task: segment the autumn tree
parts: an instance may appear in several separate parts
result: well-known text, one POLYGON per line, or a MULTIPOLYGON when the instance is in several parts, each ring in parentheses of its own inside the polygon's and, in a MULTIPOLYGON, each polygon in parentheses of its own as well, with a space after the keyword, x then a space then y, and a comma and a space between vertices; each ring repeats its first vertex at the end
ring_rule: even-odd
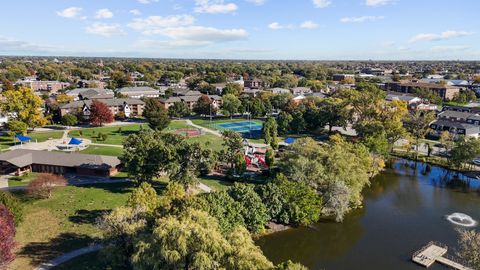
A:
POLYGON ((54 189, 58 187, 65 186, 67 185, 67 182, 63 176, 59 175, 51 174, 47 173, 43 173, 39 175, 34 180, 29 183, 27 187, 27 191, 31 196, 44 199, 50 198, 54 189))
POLYGON ((243 139, 240 133, 234 131, 226 130, 222 132, 223 142, 224 149, 220 152, 220 155, 226 163, 230 164, 230 169, 235 171, 235 165, 238 158, 240 155, 243 159, 243 154, 244 148, 243 139))
POLYGON ((145 101, 145 107, 143 113, 143 115, 147 120, 151 129, 158 130, 162 130, 168 127, 170 123, 170 119, 168 115, 168 111, 164 107, 157 99, 150 98, 145 101))
POLYGON ((8 134, 13 137, 13 136, 18 135, 23 135, 27 132, 28 126, 24 122, 13 120, 6 122, 6 126, 8 130, 8 134))
POLYGON ((415 160, 418 160, 418 156, 420 144, 420 140, 425 138, 430 130, 430 125, 432 121, 434 121, 435 117, 434 113, 430 111, 423 111, 417 110, 410 113, 404 118, 404 123, 406 130, 410 133, 413 138, 415 142, 416 149, 415 160))
POLYGON ((262 253, 260 249, 255 245, 249 233, 240 226, 227 235, 222 235, 217 220, 200 210, 187 209, 178 216, 168 216, 158 219, 152 233, 144 236, 137 245, 132 260, 133 268, 138 270, 155 269, 237 269, 241 270, 254 269, 270 269, 274 266, 262 253))
POLYGON ((468 262, 469 266, 475 269, 480 269, 480 232, 476 232, 475 230, 459 230, 459 235, 458 244, 459 248, 456 254, 463 259, 468 262))
POLYGON ((232 118, 235 113, 238 113, 241 106, 241 102, 238 98, 238 97, 232 94, 227 94, 222 97, 223 102, 222 109, 225 116, 229 116, 232 118))
POLYGON ((21 223, 23 221, 24 217, 24 209, 21 201, 16 197, 10 193, 5 191, 0 191, 0 205, 4 205, 13 215, 15 219, 15 224, 17 225, 21 223))
POLYGON ((106 104, 101 102, 97 100, 93 100, 90 107, 90 111, 89 120, 91 125, 96 126, 101 126, 106 123, 110 123, 114 121, 114 116, 110 109, 106 104))
POLYGON ((212 101, 207 95, 202 95, 198 100, 193 109, 194 112, 200 115, 212 115, 216 113, 217 108, 213 106, 212 101))
POLYGON ((41 108, 44 103, 42 99, 38 96, 29 88, 23 87, 18 88, 20 89, 10 90, 4 91, 2 94, 4 99, 0 106, 2 112, 10 114, 11 120, 19 121, 26 124, 32 128, 44 126, 48 123, 48 119, 44 117, 41 108))
POLYGON ((15 239, 14 241, 16 231, 15 226, 14 217, 10 212, 4 205, 0 204, 0 269, 7 269, 7 267, 15 258, 15 239))
POLYGON ((229 83, 223 88, 222 93, 222 95, 233 95, 238 96, 242 93, 243 89, 242 86, 236 83, 229 83))
POLYGON ((133 190, 127 200, 127 206, 134 208, 139 208, 148 213, 153 213, 158 206, 159 202, 158 196, 154 188, 150 184, 146 182, 142 182, 139 187, 133 190))
POLYGON ((272 117, 271 117, 267 119, 267 120, 263 125, 263 130, 265 142, 266 144, 271 146, 275 150, 278 146, 278 137, 277 139, 278 133, 278 126, 276 120, 272 117))
POLYGON ((192 113, 191 112, 189 108, 185 103, 181 102, 175 102, 173 105, 168 108, 168 113, 171 118, 180 118, 188 116, 192 113))

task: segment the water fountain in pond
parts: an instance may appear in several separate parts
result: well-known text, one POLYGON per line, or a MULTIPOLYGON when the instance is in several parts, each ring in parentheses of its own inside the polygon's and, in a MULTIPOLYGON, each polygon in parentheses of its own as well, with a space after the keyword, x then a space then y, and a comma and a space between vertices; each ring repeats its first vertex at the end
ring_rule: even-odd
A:
POLYGON ((478 222, 476 221, 471 217, 465 214, 461 213, 454 213, 450 215, 445 216, 447 217, 446 218, 450 223, 461 226, 466 227, 474 227, 476 226, 478 222))

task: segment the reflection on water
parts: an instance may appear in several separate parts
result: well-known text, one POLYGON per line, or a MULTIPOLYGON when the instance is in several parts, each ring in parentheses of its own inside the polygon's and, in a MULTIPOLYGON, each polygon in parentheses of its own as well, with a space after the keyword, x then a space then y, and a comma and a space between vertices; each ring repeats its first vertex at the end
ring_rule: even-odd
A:
MULTIPOLYGON (((432 240, 443 242, 454 248, 456 241, 455 225, 446 220, 445 216, 455 212, 464 213, 475 220, 480 220, 480 182, 441 168, 420 163, 416 167, 414 162, 399 160, 390 165, 390 167, 373 181, 371 186, 364 191, 365 203, 364 207, 351 213, 343 223, 335 223, 327 220, 320 222, 311 228, 299 228, 263 237, 257 241, 266 255, 275 262, 288 260, 299 261, 313 269, 420 269, 415 265, 409 259, 415 250, 432 240)), ((438 264, 429 269, 444 269, 438 264)))

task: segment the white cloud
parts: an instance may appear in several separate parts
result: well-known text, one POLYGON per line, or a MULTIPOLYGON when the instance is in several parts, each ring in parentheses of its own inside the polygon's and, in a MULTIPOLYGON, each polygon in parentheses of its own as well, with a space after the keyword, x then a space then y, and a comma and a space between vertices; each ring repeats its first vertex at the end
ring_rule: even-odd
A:
POLYGON ((114 16, 113 12, 108 9, 101 9, 96 12, 95 18, 100 19, 108 19, 113 17, 114 16))
POLYGON ((319 27, 320 26, 316 23, 312 21, 307 21, 303 22, 300 26, 301 28, 308 29, 315 29, 319 27))
POLYGON ((410 39, 411 44, 412 43, 424 41, 432 41, 445 40, 472 35, 474 34, 473 32, 463 31, 455 31, 449 30, 438 34, 436 33, 424 33, 418 34, 410 39))
POLYGON ((40 52, 51 51, 53 48, 45 46, 41 46, 31 43, 23 41, 18 40, 10 37, 0 36, 0 52, 33 52, 31 51, 40 52))
POLYGON ((332 1, 328 0, 313 0, 313 3, 316 8, 325 8, 331 5, 332 1))
POLYGON ((293 27, 293 25, 283 25, 277 22, 273 22, 267 26, 269 27, 269 28, 273 30, 288 29, 292 29, 293 27))
POLYGON ((137 9, 133 9, 129 11, 129 13, 135 16, 140 16, 141 14, 141 12, 137 9))
POLYGON ((222 42, 238 40, 247 39, 248 33, 243 29, 219 29, 211 27, 197 26, 189 26, 187 27, 175 27, 160 29, 151 32, 151 34, 157 34, 169 37, 176 40, 191 41, 203 41, 218 42, 222 42))
POLYGON ((220 13, 229 13, 234 11, 238 9, 237 5, 233 3, 224 3, 224 0, 195 0, 195 12, 200 13, 209 13, 213 14, 220 13))
POLYGON ((71 8, 67 8, 61 11, 57 11, 57 15, 61 17, 68 18, 76 18, 80 13, 83 9, 78 7, 69 7, 71 8))
POLYGON ((138 0, 136 1, 142 4, 148 4, 160 1, 158 0, 138 0))
POLYGON ((372 22, 384 19, 386 17, 382 16, 360 16, 358 17, 345 17, 340 19, 340 22, 345 23, 357 23, 368 22, 372 22))
POLYGON ((386 5, 392 2, 392 0, 366 0, 365 4, 368 6, 373 6, 373 7, 386 5))
POLYGON ((169 40, 140 40, 136 45, 137 47, 148 48, 170 48, 170 49, 202 47, 218 43, 228 42, 232 41, 243 40, 248 37, 248 33, 242 29, 219 29, 210 27, 196 26, 191 26, 187 27, 181 27, 158 29, 153 33, 170 38, 169 40))
POLYGON ((139 18, 134 20, 128 24, 129 27, 139 31, 143 31, 144 34, 150 34, 160 29, 164 28, 184 26, 192 25, 195 21, 194 17, 190 15, 171 15, 166 17, 158 16, 151 16, 141 19, 139 18))
POLYGON ((246 0, 246 1, 254 4, 258 6, 265 4, 265 2, 268 0, 246 0))
POLYGON ((86 27, 86 32, 91 34, 102 35, 100 36, 111 37, 109 36, 124 34, 123 30, 119 24, 109 24, 96 22, 86 27))
POLYGON ((466 45, 445 45, 441 46, 433 46, 431 49, 431 51, 436 52, 443 52, 460 51, 464 51, 470 49, 471 49, 471 47, 466 45))

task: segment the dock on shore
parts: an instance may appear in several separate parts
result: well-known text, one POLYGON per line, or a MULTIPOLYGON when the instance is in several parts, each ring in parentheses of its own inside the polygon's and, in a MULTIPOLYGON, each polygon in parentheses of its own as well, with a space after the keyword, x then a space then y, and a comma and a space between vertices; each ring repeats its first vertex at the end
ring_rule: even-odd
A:
POLYGON ((440 263, 444 265, 453 269, 462 270, 475 270, 457 261, 452 257, 448 256, 447 251, 448 253, 448 247, 440 243, 434 242, 430 242, 412 255, 412 261, 418 264, 427 268, 434 264, 436 262, 440 263))

